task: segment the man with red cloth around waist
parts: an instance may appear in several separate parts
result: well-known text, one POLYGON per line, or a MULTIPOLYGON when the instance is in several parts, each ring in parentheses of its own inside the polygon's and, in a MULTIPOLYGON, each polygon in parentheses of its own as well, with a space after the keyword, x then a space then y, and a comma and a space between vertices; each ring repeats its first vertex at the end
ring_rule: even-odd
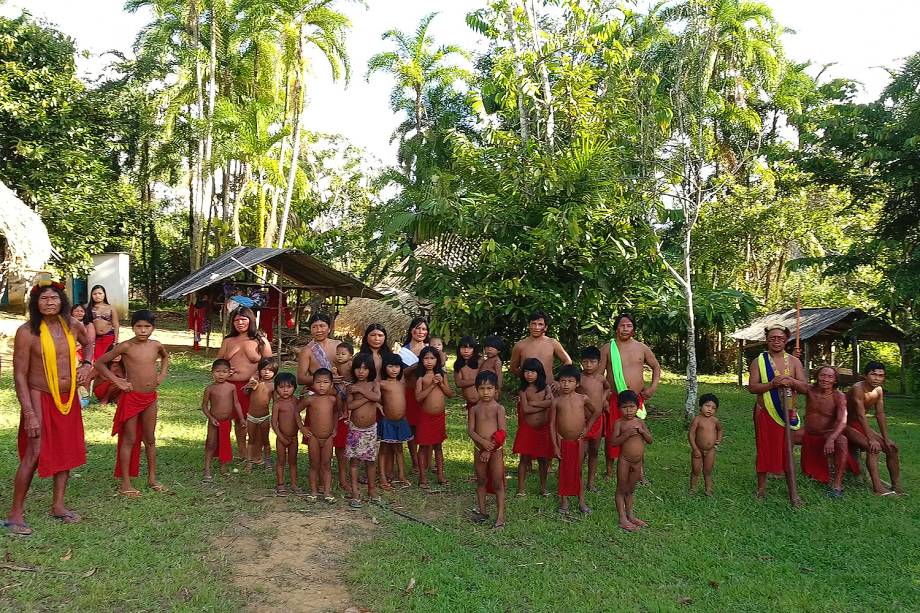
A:
MULTIPOLYGON (((863 450, 867 452, 866 464, 875 494, 881 496, 893 494, 903 494, 900 480, 899 449, 889 436, 887 420, 884 407, 884 391, 882 387, 886 378, 885 366, 881 362, 871 361, 865 367, 863 380, 853 385, 847 393, 847 413, 848 425, 845 431, 851 450, 856 449, 863 450), (893 490, 886 487, 880 479, 878 463, 879 455, 884 452, 893 490), (879 432, 874 431, 869 425, 867 413, 870 408, 874 410, 879 432)), ((853 471, 858 473, 858 463, 853 471)))
POLYGON ((76 359, 76 343, 82 345, 86 356, 94 352, 94 339, 79 321, 68 315, 70 311, 62 283, 41 282, 31 289, 29 297, 29 320, 17 329, 14 339, 13 365, 16 394, 21 408, 18 441, 19 465, 15 475, 11 509, 3 525, 10 535, 27 536, 33 532, 24 520, 24 505, 36 469, 40 478, 53 478, 51 515, 65 523, 80 522, 80 516, 65 506, 64 497, 71 470, 86 463, 86 451, 80 401, 75 386, 88 384, 90 362, 85 360, 78 366, 76 359))
POLYGON ((844 432, 847 420, 846 396, 836 388, 838 376, 837 369, 829 365, 822 365, 817 372, 815 385, 807 385, 797 380, 789 379, 790 387, 800 393, 806 395, 805 431, 802 442, 801 465, 803 473, 815 480, 826 484, 832 482, 828 462, 833 455, 834 469, 833 481, 828 495, 833 498, 842 498, 842 483, 847 466, 848 446, 844 432))
POLYGON ((784 398, 788 395, 788 406, 792 408, 790 412, 790 426, 794 444, 801 444, 803 436, 797 416, 794 411, 797 402, 792 382, 807 385, 803 367, 798 358, 785 352, 785 347, 791 335, 789 329, 779 323, 765 328, 767 351, 760 354, 750 363, 748 389, 756 398, 753 412, 756 446, 757 499, 765 498, 767 474, 782 474, 791 469, 787 464, 784 398))
MULTIPOLYGON (((636 326, 633 318, 630 314, 624 313, 618 316, 614 322, 615 337, 610 343, 602 346, 600 359, 601 369, 606 375, 611 391, 608 410, 605 419, 606 474, 608 478, 612 477, 614 463, 620 454, 619 446, 611 444, 613 436, 613 426, 622 415, 617 403, 618 394, 628 389, 636 393, 639 399, 637 416, 644 420, 646 416, 645 402, 654 395, 661 377, 661 367, 655 355, 648 346, 634 338, 636 326), (647 386, 644 379, 646 365, 650 368, 652 374, 651 381, 647 386)), ((645 482, 644 463, 640 467, 640 480, 645 482)))
POLYGON ((154 491, 164 493, 169 490, 156 480, 156 449, 155 434, 157 414, 157 389, 168 374, 169 354, 160 342, 149 339, 155 328, 155 316, 151 311, 143 310, 134 313, 131 320, 134 338, 120 344, 99 358, 95 366, 103 377, 112 381, 121 391, 113 423, 112 436, 118 436, 116 460, 114 475, 122 481, 118 492, 122 497, 137 498, 142 494, 132 485, 131 478, 139 475, 140 445, 143 440, 148 468, 148 487, 154 491), (117 376, 107 367, 116 356, 122 356, 125 378, 117 376))
POLYGON ((561 367, 557 378, 560 395, 553 399, 549 414, 550 435, 556 457, 560 459, 559 470, 558 493, 560 500, 559 513, 566 516, 569 512, 569 496, 577 496, 580 511, 586 515, 591 513, 591 509, 586 505, 584 489, 582 485, 581 471, 585 450, 584 438, 601 416, 603 408, 592 406, 590 399, 586 396, 575 392, 582 376, 577 366, 571 365, 561 367))

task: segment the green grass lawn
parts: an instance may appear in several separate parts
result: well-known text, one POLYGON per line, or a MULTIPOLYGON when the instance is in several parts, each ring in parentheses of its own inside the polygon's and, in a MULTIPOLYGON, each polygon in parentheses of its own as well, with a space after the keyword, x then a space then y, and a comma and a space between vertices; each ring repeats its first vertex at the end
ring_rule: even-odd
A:
MULTIPOLYGON (((612 483, 602 481, 602 492, 588 496, 594 515, 573 523, 563 523, 556 516, 556 500, 537 497, 535 476, 526 499, 510 499, 506 530, 500 534, 468 522, 468 511, 476 498, 468 482, 471 454, 460 407, 452 406, 446 450, 450 487, 440 494, 422 494, 414 487, 389 500, 438 527, 440 532, 370 506, 364 510, 379 520, 378 537, 354 549, 347 576, 358 604, 377 611, 660 610, 689 606, 703 609, 920 610, 920 520, 918 516, 920 417, 914 400, 890 400, 891 434, 903 448, 904 484, 911 497, 875 499, 863 485, 848 479, 844 501, 830 501, 819 486, 799 480, 806 509, 790 512, 783 481, 771 481, 768 501, 753 501, 751 397, 728 383, 707 383, 701 390, 719 393, 726 436, 716 467, 715 498, 686 496, 689 460, 682 419, 682 388, 676 378, 665 381, 651 405, 656 409, 650 424, 656 443, 647 449, 647 472, 654 485, 637 491, 637 511, 652 527, 632 536, 616 528, 612 483)), ((209 486, 200 485, 204 423, 197 406, 208 375, 205 361, 179 356, 161 393, 158 436, 161 480, 176 492, 171 497, 147 492, 137 501, 114 497, 114 440, 109 435, 114 409, 94 406, 85 413, 89 460, 72 478, 67 501, 84 516, 84 523, 66 527, 49 518, 50 480, 35 480, 27 508, 27 519, 36 531, 30 539, 4 539, 5 560, 0 566, 0 609, 238 610, 244 606, 246 597, 228 586, 234 552, 213 547, 214 539, 239 515, 258 517, 268 513, 275 501, 265 497, 274 482, 268 474, 234 475, 209 486)), ((0 505, 7 509, 16 460, 15 441, 18 412, 8 369, 0 383, 0 478, 6 484, 0 505)), ((306 476, 306 450, 302 450, 301 471, 306 476)), ((509 474, 517 465, 507 458, 509 474)))

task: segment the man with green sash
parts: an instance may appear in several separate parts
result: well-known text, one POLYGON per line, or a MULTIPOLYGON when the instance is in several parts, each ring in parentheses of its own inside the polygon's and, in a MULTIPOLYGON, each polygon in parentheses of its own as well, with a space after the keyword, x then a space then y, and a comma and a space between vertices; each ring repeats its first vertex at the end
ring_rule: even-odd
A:
POLYGON ((767 474, 784 474, 789 468, 786 453, 786 442, 784 400, 792 407, 790 425, 794 444, 801 444, 802 438, 801 425, 794 410, 796 399, 792 379, 804 386, 807 382, 803 367, 798 358, 786 352, 785 348, 791 334, 788 328, 780 324, 774 324, 765 329, 767 349, 750 363, 748 391, 757 396, 753 411, 756 445, 757 499, 765 498, 767 474))
POLYGON ((628 389, 633 391, 639 396, 639 408, 637 415, 643 420, 646 415, 645 402, 653 396, 660 381, 661 369, 656 357, 649 347, 633 338, 635 331, 635 323, 631 315, 625 313, 618 316, 614 323, 615 337, 608 344, 601 347, 601 367, 614 391, 611 395, 610 404, 604 415, 607 467, 607 476, 612 477, 614 461, 619 457, 620 448, 611 445, 613 426, 621 414, 617 405, 617 394, 628 389), (652 370, 652 378, 650 384, 645 383, 645 365, 652 370))

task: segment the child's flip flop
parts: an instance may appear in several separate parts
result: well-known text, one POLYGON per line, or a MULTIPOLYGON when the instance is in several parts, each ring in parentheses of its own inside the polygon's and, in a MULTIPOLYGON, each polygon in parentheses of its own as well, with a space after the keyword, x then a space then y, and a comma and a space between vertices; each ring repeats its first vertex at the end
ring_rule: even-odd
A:
POLYGON ((61 515, 51 514, 52 517, 60 521, 65 524, 74 524, 78 523, 82 520, 81 516, 73 511, 68 511, 61 515))
POLYGON ((7 530, 7 533, 12 536, 27 537, 33 533, 33 529, 24 522, 15 522, 7 520, 2 522, 2 527, 7 530))

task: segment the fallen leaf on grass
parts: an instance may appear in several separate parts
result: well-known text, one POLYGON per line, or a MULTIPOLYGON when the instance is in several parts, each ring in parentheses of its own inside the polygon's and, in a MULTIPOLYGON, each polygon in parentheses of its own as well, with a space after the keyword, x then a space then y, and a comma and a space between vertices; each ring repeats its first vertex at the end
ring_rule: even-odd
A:
POLYGON ((14 583, 0 588, 0 595, 4 594, 7 591, 13 588, 18 587, 22 585, 22 583, 14 583))
POLYGON ((378 519, 374 516, 372 514, 371 518, 372 524, 377 525, 380 523, 378 519))
POLYGON ((405 593, 407 594, 411 593, 414 589, 416 585, 416 580, 414 577, 409 580, 407 587, 405 589, 405 593))
POLYGON ((39 570, 38 567, 32 566, 21 566, 14 564, 9 564, 5 563, 0 565, 0 569, 13 571, 20 572, 36 572, 39 570))
POLYGON ((93 568, 85 572, 80 576, 83 578, 88 578, 92 576, 96 573, 97 569, 96 567, 93 568))
POLYGON ((191 597, 190 592, 186 587, 182 587, 179 591, 178 595, 181 600, 186 602, 190 600, 191 597))
POLYGON ((810 573, 814 572, 813 569, 807 567, 803 567, 799 570, 803 573, 810 573))
POLYGON ((717 581, 711 580, 708 583, 711 588, 714 589, 719 589, 720 584, 717 581))
POLYGON ((68 548, 68 549, 65 553, 60 559, 62 561, 67 561, 71 559, 72 557, 72 548, 68 548))
POLYGON ((679 597, 677 601, 679 605, 689 605, 693 603, 693 599, 689 597, 683 596, 684 597, 679 597))
POLYGON ((759 556, 759 560, 760 559, 764 561, 771 561, 775 559, 773 556, 759 556))

